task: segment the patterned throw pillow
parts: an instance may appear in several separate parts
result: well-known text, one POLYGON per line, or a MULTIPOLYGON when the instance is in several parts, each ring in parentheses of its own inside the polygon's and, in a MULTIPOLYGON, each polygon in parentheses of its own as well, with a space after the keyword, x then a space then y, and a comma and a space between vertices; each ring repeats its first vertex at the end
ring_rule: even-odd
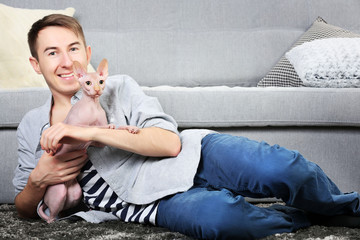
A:
MULTIPOLYGON (((259 87, 300 87, 304 85, 295 70, 293 66, 285 56, 285 53, 277 64, 273 68, 257 85, 259 87)), ((320 17, 318 17, 313 24, 300 38, 291 48, 291 49, 304 43, 312 41, 316 39, 333 38, 335 37, 340 38, 347 38, 360 37, 360 35, 344 29, 329 24, 324 20, 320 17)))
POLYGON ((350 88, 360 87, 360 38, 328 38, 324 39, 319 39, 309 42, 303 44, 294 48, 285 54, 286 57, 293 66, 303 83, 307 87, 337 88, 352 87, 350 88))

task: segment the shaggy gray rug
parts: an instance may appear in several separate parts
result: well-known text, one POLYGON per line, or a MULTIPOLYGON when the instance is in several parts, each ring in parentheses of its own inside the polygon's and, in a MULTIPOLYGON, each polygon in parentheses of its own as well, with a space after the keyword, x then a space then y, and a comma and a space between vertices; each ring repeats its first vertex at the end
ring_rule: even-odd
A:
MULTIPOLYGON (((66 220, 48 224, 40 220, 25 220, 17 217, 16 211, 14 205, 2 204, 0 207, 0 239, 60 239, 85 239, 89 240, 108 239, 142 239, 146 240, 155 239, 183 239, 185 240, 190 238, 179 233, 173 233, 166 229, 151 226, 118 222, 110 222, 98 224, 93 224, 82 221, 78 221, 74 222, 66 220)), ((278 234, 265 238, 265 240, 285 240, 296 239, 319 240, 343 240, 360 239, 360 229, 356 229, 339 227, 333 227, 313 226, 309 228, 300 230, 295 233, 278 234)))

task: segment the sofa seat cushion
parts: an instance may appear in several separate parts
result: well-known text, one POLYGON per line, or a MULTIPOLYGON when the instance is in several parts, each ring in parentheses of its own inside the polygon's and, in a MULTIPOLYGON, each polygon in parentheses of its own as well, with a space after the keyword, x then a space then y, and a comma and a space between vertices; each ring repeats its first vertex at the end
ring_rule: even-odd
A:
POLYGON ((0 89, 0 98, 2 103, 2 114, 0 114, 0 128, 16 128, 20 122, 23 116, 30 110, 44 104, 46 100, 50 95, 50 91, 46 88, 38 87, 40 88, 22 88, 15 90, 8 90, 0 89))
MULTIPOLYGON (((146 94, 158 98, 165 112, 174 117, 181 128, 199 127, 203 128, 220 127, 242 127, 249 126, 253 127, 272 126, 360 126, 360 104, 356 104, 360 92, 360 88, 252 88, 219 86, 215 87, 198 87, 192 88, 164 86, 157 87, 142 87, 146 94)), ((0 128, 13 128, 17 127, 25 113, 34 108, 43 104, 50 95, 49 89, 43 88, 25 88, 17 91, 10 91, 0 90, 0 98, 4 103, 4 110, 0 117, 0 128)))
POLYGON ((173 116, 182 128, 186 128, 199 127, 203 128, 220 127, 244 127, 248 126, 252 127, 275 126, 360 126, 360 105, 356 103, 360 93, 360 89, 354 88, 339 89, 327 88, 250 88, 236 87, 232 88, 223 86, 219 87, 201 87, 191 88, 179 87, 162 86, 158 87, 144 87, 145 92, 149 95, 157 97, 166 112, 173 116))

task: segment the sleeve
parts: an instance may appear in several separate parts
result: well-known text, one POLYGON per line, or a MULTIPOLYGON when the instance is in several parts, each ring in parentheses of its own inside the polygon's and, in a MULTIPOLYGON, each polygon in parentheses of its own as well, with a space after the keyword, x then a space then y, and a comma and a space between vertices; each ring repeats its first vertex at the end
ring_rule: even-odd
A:
POLYGON ((22 191, 27 183, 31 171, 35 168, 36 164, 36 158, 34 148, 34 144, 35 143, 31 144, 32 138, 29 134, 30 130, 24 121, 22 121, 19 126, 17 131, 18 147, 18 164, 14 172, 13 184, 15 188, 16 195, 22 191))
POLYGON ((121 95, 123 99, 122 102, 128 103, 124 105, 126 114, 130 125, 134 125, 141 128, 152 127, 157 127, 171 131, 179 135, 177 128, 178 126, 174 118, 164 112, 157 98, 146 95, 138 84, 132 78, 127 76, 124 80, 123 86, 121 91, 121 95))

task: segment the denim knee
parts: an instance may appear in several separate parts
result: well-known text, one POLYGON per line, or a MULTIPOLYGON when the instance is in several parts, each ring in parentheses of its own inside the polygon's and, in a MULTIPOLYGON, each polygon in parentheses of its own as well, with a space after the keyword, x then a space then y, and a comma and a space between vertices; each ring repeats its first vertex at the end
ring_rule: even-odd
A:
POLYGON ((285 161, 282 161, 284 165, 278 167, 278 169, 273 169, 273 172, 269 172, 267 181, 272 189, 276 192, 276 197, 280 198, 289 205, 294 206, 300 206, 296 201, 301 201, 303 206, 305 199, 314 199, 314 194, 319 191, 330 192, 337 194, 341 194, 338 189, 324 173, 318 165, 305 159, 298 151, 289 151, 293 155, 285 161))
POLYGON ((225 189, 219 191, 202 189, 192 189, 187 192, 175 195, 175 196, 166 200, 162 200, 159 205, 157 221, 159 226, 169 228, 170 230, 180 232, 189 236, 201 239, 251 239, 264 237, 279 232, 289 232, 294 230, 294 226, 291 218, 282 213, 269 209, 265 209, 259 208, 245 201, 244 197, 240 196, 236 196, 231 192, 225 189))
POLYGON ((264 151, 264 159, 268 159, 257 165, 257 169, 255 173, 249 173, 248 181, 246 187, 249 189, 250 193, 245 189, 239 193, 247 195, 245 196, 257 197, 257 193, 261 198, 261 194, 266 197, 276 197, 291 205, 292 202, 297 195, 300 188, 312 181, 317 174, 316 171, 317 166, 303 158, 303 156, 298 152, 289 150, 275 145, 264 151))

